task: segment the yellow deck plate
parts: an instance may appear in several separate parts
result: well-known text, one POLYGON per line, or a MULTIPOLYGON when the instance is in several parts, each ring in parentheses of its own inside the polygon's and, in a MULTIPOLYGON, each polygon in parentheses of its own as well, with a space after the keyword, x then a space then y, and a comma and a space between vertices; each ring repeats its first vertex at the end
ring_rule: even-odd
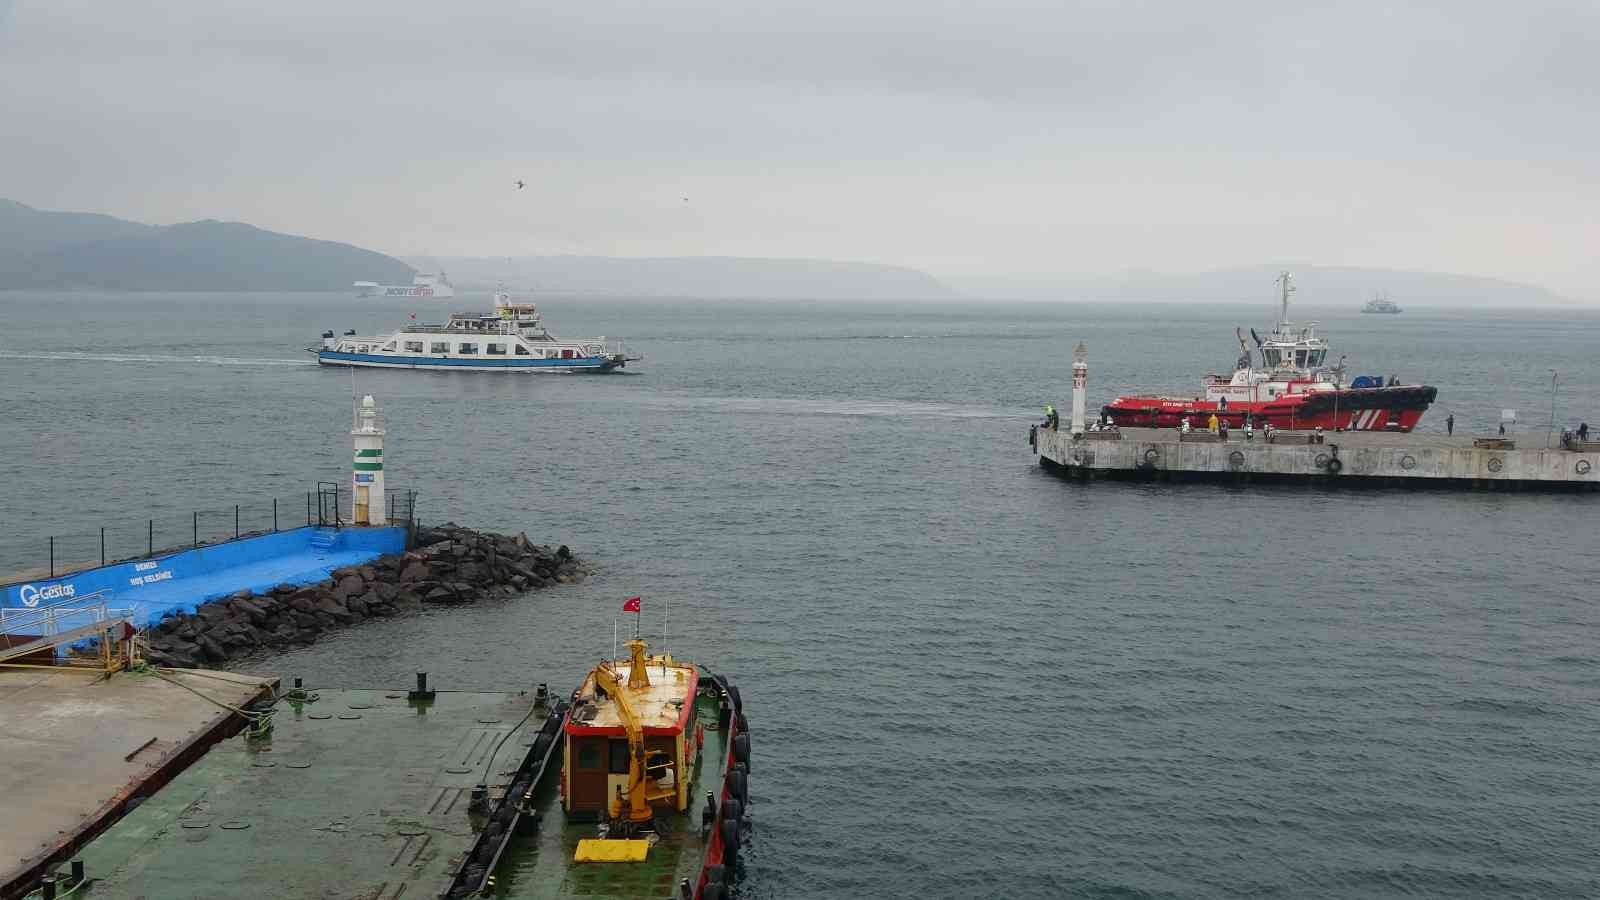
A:
POLYGON ((574 858, 575 862, 622 863, 642 862, 646 860, 650 841, 638 839, 616 839, 590 838, 580 840, 577 847, 574 858))

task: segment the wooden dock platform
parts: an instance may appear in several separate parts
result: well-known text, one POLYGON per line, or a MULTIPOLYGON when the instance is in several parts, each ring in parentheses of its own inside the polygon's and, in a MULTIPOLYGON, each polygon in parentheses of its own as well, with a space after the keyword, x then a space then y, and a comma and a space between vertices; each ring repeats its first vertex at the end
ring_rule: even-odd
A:
POLYGON ((173 778, 215 742, 240 731, 246 720, 225 707, 241 707, 274 694, 275 680, 204 670, 173 670, 160 676, 122 672, 106 677, 79 669, 45 668, 0 668, 0 793, 0 898, 18 897, 32 889, 46 870, 58 865, 173 778))
POLYGON ((1280 433, 1280 439, 1271 442, 1259 431, 1248 441, 1237 428, 1224 440, 1205 431, 1180 436, 1175 429, 1124 428, 1114 433, 1088 433, 1076 439, 1066 430, 1035 429, 1033 446, 1042 466, 1068 477, 1171 481, 1192 480, 1255 483, 1292 483, 1360 487, 1400 486, 1492 490, 1600 490, 1600 448, 1591 443, 1572 450, 1557 445, 1546 450, 1544 435, 1512 435, 1513 447, 1476 446, 1495 442, 1467 435, 1367 432, 1324 433, 1321 443, 1305 433, 1280 433))

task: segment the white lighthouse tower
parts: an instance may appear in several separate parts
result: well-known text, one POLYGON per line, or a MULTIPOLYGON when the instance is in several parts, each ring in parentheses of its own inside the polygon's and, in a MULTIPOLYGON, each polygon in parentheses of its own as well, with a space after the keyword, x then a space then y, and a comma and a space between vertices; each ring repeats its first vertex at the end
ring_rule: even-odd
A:
POLYGON ((1085 432, 1086 381, 1087 377, 1086 350, 1084 343, 1080 342, 1074 350, 1072 367, 1073 373, 1072 405, 1070 425, 1071 434, 1075 437, 1081 437, 1085 432))
POLYGON ((352 491, 353 503, 353 521, 359 525, 386 525, 385 495, 383 463, 383 441, 384 435, 374 398, 368 394, 361 401, 352 431, 354 450, 352 491))

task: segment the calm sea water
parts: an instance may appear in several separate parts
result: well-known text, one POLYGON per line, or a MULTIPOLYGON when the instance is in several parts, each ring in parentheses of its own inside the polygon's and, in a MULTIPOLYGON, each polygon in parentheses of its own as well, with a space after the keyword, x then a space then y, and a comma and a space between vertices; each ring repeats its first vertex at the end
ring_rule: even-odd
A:
MULTIPOLYGON (((420 490, 422 515, 569 544, 602 569, 594 580, 520 599, 365 626, 272 663, 315 684, 400 685, 423 668, 444 688, 567 687, 605 650, 623 597, 644 595, 646 632, 734 677, 751 707, 756 846, 748 855, 744 897, 1600 896, 1600 588, 1596 585, 1597 511, 1594 498, 1062 483, 1039 471, 1024 436, 1046 401, 1066 409, 1071 346, 1088 343, 1092 400, 1135 389, 1185 390, 1236 356, 1233 327, 1270 324, 1272 303, 1232 308, 691 303, 552 299, 543 305, 557 333, 623 335, 648 358, 623 377, 578 377, 368 372, 357 378, 387 414, 389 480, 420 490)), ((325 328, 397 326, 414 307, 340 297, 0 295, 5 568, 42 565, 46 535, 62 533, 61 558, 92 558, 102 524, 116 550, 142 547, 149 518, 179 542, 195 508, 222 509, 204 527, 229 528, 235 502, 250 526, 276 496, 288 521, 313 481, 345 479, 352 376, 316 367, 302 350, 325 328)), ((1599 315, 1545 310, 1360 316, 1312 307, 1356 371, 1427 381, 1442 391, 1424 426, 1491 431, 1503 408, 1518 409, 1531 441, 1543 441, 1554 389, 1557 423, 1600 420, 1599 315)))

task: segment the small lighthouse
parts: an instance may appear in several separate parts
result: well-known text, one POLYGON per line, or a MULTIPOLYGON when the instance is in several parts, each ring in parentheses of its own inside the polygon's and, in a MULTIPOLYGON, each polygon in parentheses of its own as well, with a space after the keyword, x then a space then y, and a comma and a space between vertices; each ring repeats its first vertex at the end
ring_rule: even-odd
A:
POLYGON ((383 464, 383 439, 384 435, 374 398, 368 394, 361 400, 352 432, 354 451, 352 490, 353 504, 353 521, 359 525, 386 525, 385 494, 383 464))
POLYGON ((1075 437, 1082 436, 1086 431, 1085 418, 1087 369, 1086 358, 1086 347, 1081 341, 1074 350, 1072 367, 1073 373, 1072 405, 1070 425, 1071 434, 1075 437))

